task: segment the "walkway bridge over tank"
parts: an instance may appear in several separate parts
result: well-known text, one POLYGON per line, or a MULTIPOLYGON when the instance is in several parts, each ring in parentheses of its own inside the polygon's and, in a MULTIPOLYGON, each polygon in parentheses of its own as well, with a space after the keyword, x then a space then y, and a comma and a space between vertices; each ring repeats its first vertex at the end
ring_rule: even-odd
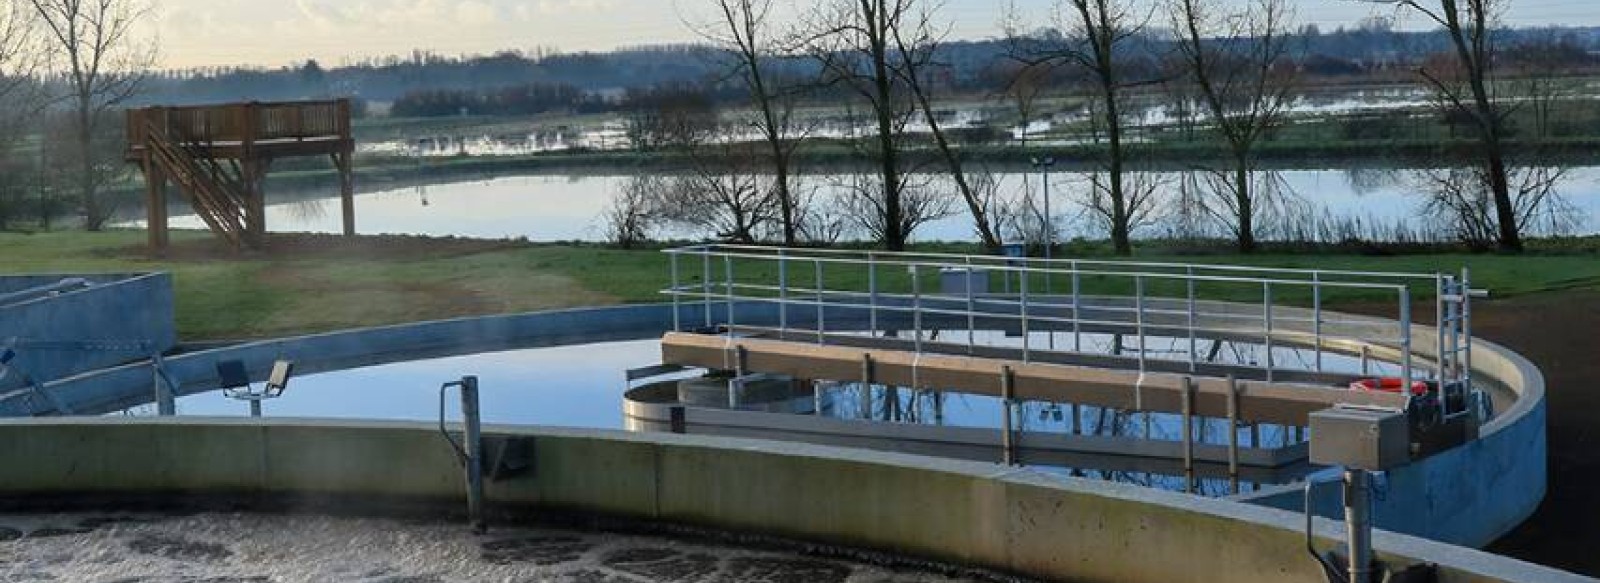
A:
MULTIPOLYGON (((1072 435, 1080 435, 1079 406, 1181 416, 1182 436, 1160 449, 1192 479, 1196 472, 1196 450, 1207 446, 1195 429, 1212 420, 1227 423, 1225 465, 1234 482, 1253 456, 1240 450, 1241 431, 1256 449, 1258 423, 1285 427, 1285 447, 1300 443, 1310 413, 1340 404, 1411 411, 1419 425, 1418 455, 1461 444, 1487 416, 1485 400, 1471 382, 1471 275, 1262 268, 1242 266, 1077 260, 708 245, 670 250, 673 284, 665 291, 681 314, 661 343, 665 366, 707 368, 729 377, 729 409, 739 409, 739 379, 778 376, 934 395, 935 413, 944 393, 989 396, 1004 402, 995 458, 1016 464, 1040 438, 1022 433, 1021 404, 1033 402, 1072 407, 1072 435), (1411 318, 1419 297, 1434 302, 1438 325, 1428 337, 1418 337, 1411 318), (740 306, 775 306, 778 325, 752 326, 736 321, 740 306), (1378 306, 1393 317, 1353 316, 1324 309, 1332 301, 1378 306), (1354 381, 1384 377, 1416 391, 1352 391, 1354 381)), ((1303 461, 1304 450, 1254 457, 1266 465, 1303 461)), ((745 424, 791 424, 772 416, 745 424)), ((707 420, 726 413, 700 412, 707 420)))

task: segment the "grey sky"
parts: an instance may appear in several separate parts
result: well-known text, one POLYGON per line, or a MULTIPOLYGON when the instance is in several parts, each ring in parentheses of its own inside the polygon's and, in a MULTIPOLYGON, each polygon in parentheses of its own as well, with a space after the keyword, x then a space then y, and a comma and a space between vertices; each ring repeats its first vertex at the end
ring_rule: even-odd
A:
MULTIPOLYGON (((417 48, 452 54, 547 46, 569 51, 607 49, 618 46, 693 40, 682 20, 703 18, 706 0, 156 0, 155 20, 161 43, 163 64, 168 67, 238 64, 279 65, 314 58, 333 65, 350 58, 402 54, 417 48)), ((1521 25, 1564 24, 1577 25, 1600 24, 1600 9, 1590 0, 1514 0, 1507 21, 1521 25)), ((957 37, 982 38, 997 35, 1001 0, 947 0, 942 16, 952 22, 957 37)), ((1392 15, 1394 8, 1348 0, 1294 0, 1300 19, 1330 29, 1375 13, 1392 15)), ((1042 19, 1052 0, 1014 0, 1030 19, 1042 19)), ((804 9, 820 3, 795 0, 791 5, 804 9)), ((1412 27, 1422 24, 1412 17, 1412 27)))

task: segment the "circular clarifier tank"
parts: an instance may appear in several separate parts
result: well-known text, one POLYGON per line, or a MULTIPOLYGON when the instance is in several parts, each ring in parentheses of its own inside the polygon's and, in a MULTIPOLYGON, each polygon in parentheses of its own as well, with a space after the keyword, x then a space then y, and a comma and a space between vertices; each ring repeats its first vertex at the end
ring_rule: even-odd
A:
POLYGON ((974 577, 773 550, 752 550, 703 539, 583 531, 552 527, 498 528, 485 535, 475 535, 459 525, 376 518, 218 513, 175 515, 116 513, 100 514, 0 515, 0 574, 4 581, 273 583, 308 582, 395 583, 498 582, 609 583, 738 581, 819 583, 861 581, 890 583, 978 581, 974 577))

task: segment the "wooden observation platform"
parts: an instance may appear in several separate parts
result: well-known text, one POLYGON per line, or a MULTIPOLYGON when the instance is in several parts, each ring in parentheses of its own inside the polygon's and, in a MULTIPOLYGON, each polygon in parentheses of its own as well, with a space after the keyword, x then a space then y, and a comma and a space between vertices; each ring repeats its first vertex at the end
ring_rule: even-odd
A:
POLYGON ((276 159, 291 157, 330 156, 338 170, 342 204, 343 233, 355 235, 352 160, 354 149, 349 100, 268 103, 259 102, 183 107, 153 107, 128 110, 126 160, 139 164, 146 178, 149 246, 161 250, 168 245, 167 183, 175 183, 196 212, 214 233, 234 247, 259 247, 266 233, 264 179, 276 159))

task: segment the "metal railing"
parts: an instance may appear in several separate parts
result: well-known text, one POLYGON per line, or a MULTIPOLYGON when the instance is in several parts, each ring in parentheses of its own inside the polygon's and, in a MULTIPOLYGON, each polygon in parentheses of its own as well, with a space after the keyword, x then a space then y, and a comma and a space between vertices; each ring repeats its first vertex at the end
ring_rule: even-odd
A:
POLYGON ((1187 343, 1189 368, 1200 366, 1199 340, 1224 337, 1257 339, 1265 358, 1254 365, 1271 381, 1276 370, 1324 372, 1324 355, 1333 352, 1358 354, 1364 374, 1371 370, 1373 353, 1391 354, 1404 387, 1416 380, 1470 383, 1470 299, 1473 295, 1465 269, 1461 275, 1069 259, 1051 259, 724 245, 703 245, 669 250, 672 286, 662 292, 674 302, 674 329, 685 330, 684 305, 699 305, 704 327, 738 326, 736 305, 750 303, 775 304, 780 331, 813 331, 816 342, 826 344, 830 337, 859 334, 859 327, 829 326, 829 312, 865 313, 867 331, 881 332, 887 319, 898 315, 898 331, 909 320, 913 351, 924 352, 929 332, 952 332, 951 326, 930 329, 928 319, 961 323, 968 350, 976 349, 979 332, 1000 327, 1021 332, 1020 359, 1030 363, 1038 353, 1085 353, 1084 339, 1090 330, 1120 329, 1137 338, 1137 368, 1147 370, 1150 339, 1157 336, 1187 343), (1431 362, 1413 338, 1412 302, 1425 293, 1434 294, 1440 323, 1431 362), (1394 320, 1333 318, 1323 307, 1329 296, 1393 302, 1394 320), (1296 368, 1277 361, 1274 350, 1290 346, 1306 347, 1315 353, 1308 365, 1296 368), (925 279, 950 274, 964 279, 963 290, 931 292, 925 279), (1006 290, 997 294, 975 288, 998 273, 1006 290), (1057 334, 1070 334, 1070 347, 1057 346, 1057 334), (1043 347, 1033 337, 1040 331, 1048 332, 1043 347), (1240 308, 1254 304, 1259 311, 1240 308))

